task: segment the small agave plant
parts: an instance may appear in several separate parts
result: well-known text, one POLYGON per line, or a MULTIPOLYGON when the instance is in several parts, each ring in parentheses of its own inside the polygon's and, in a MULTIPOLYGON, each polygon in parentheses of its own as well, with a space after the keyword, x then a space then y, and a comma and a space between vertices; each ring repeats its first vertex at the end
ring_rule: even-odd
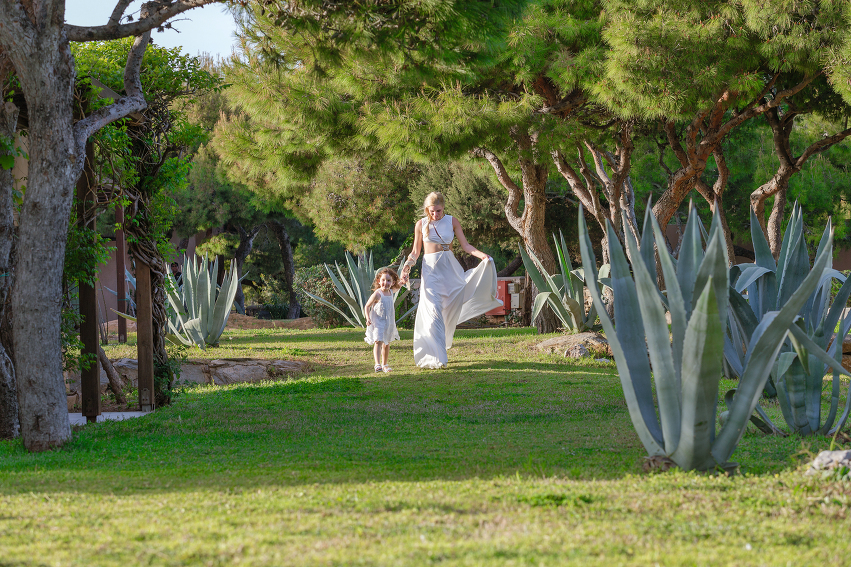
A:
POLYGON ((167 296, 171 310, 168 326, 169 332, 167 338, 176 344, 180 343, 190 346, 194 344, 203 349, 208 345, 216 345, 224 331, 235 297, 239 280, 236 274, 236 264, 232 261, 230 270, 226 271, 222 286, 217 286, 216 282, 219 260, 217 256, 211 267, 206 257, 197 261, 188 257, 184 260, 183 277, 183 285, 178 289, 170 270, 167 266, 172 285, 166 285, 167 296))
MULTIPOLYGON (((841 345, 851 326, 851 316, 838 323, 851 291, 851 281, 827 265, 820 273, 817 287, 807 298, 772 370, 771 378, 766 385, 766 395, 777 396, 784 419, 792 432, 801 435, 832 434, 843 426, 851 412, 851 396, 847 397, 845 409, 836 423, 841 385, 840 374, 847 374, 841 366, 841 345), (831 401, 827 416, 822 420, 822 378, 833 369, 831 401), (844 282, 831 305, 831 283, 834 278, 844 282), (832 341, 833 333, 839 323, 838 331, 832 341)), ((745 338, 750 336, 765 317, 785 304, 804 279, 816 269, 811 267, 803 231, 802 209, 796 204, 783 239, 778 259, 776 263, 755 215, 751 211, 751 229, 756 262, 734 266, 730 272, 736 292, 731 292, 729 332, 725 346, 727 373, 739 377, 744 363, 750 355, 749 345, 745 338)), ((832 258, 832 224, 828 221, 816 255, 825 253, 832 258)), ((756 406, 762 421, 753 419, 759 427, 768 432, 784 434, 770 419, 761 408, 756 406)))
MULTIPOLYGON (((559 241, 553 236, 560 273, 551 276, 533 252, 525 250, 523 245, 518 246, 526 270, 538 291, 538 295, 535 298, 531 319, 535 320, 545 305, 549 304, 566 330, 580 332, 594 329, 597 318, 597 308, 592 304, 586 312, 585 307, 585 288, 587 283, 583 268, 573 269, 562 232, 559 231, 559 241)), ((600 269, 596 283, 598 291, 602 291, 602 284, 608 280, 609 265, 607 264, 600 269)))
MULTIPOLYGON (((349 312, 344 312, 329 301, 304 290, 304 293, 314 300, 332 309, 341 315, 352 327, 366 328, 365 305, 373 292, 371 288, 377 272, 374 267, 372 253, 364 260, 359 258, 357 262, 347 250, 346 256, 349 278, 345 277, 339 265, 335 262, 338 276, 326 263, 325 268, 331 279, 337 294, 347 305, 349 312)), ((396 290, 393 294, 394 300, 394 308, 398 306, 410 292, 406 288, 403 293, 396 290)), ((397 324, 416 310, 416 304, 397 320, 397 324)), ((397 273, 401 269, 401 265, 396 268, 397 273)))
MULTIPOLYGON (((641 250, 629 230, 623 231, 633 264, 634 279, 622 247, 612 227, 607 226, 611 267, 611 285, 614 295, 615 321, 607 316, 602 299, 595 285, 589 288, 614 355, 631 419, 640 439, 651 457, 667 458, 684 470, 705 470, 731 467, 730 458, 744 432, 791 326, 810 295, 818 286, 821 274, 831 259, 828 246, 817 256, 813 270, 800 284, 780 310, 766 315, 749 339, 750 355, 743 369, 737 391, 729 400, 727 421, 716 431, 718 396, 724 353, 724 337, 727 324, 729 281, 726 245, 716 212, 703 250, 700 222, 693 208, 690 213, 678 262, 669 253, 663 234, 648 206, 643 228, 645 236, 652 230, 665 284, 665 295, 657 286, 654 255, 649 248, 641 250), (671 319, 670 330, 666 319, 666 307, 671 319)), ((597 280, 596 262, 584 217, 580 212, 579 231, 584 271, 597 280)), ((643 238, 644 247, 652 246, 650 238, 643 238)))

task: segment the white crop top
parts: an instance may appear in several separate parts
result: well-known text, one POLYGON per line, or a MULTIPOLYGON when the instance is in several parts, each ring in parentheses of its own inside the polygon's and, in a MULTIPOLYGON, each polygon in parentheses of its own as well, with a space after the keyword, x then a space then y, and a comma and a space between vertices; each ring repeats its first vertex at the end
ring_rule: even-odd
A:
POLYGON ((422 229, 424 242, 429 242, 447 245, 451 244, 455 237, 452 219, 451 215, 445 215, 438 221, 430 221, 426 218, 422 218, 422 229))

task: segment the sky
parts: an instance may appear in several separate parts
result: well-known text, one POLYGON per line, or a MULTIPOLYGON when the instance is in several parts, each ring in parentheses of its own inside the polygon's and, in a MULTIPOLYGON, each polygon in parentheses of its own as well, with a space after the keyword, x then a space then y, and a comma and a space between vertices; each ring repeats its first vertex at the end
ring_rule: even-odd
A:
MULTIPOLYGON (((190 55, 196 55, 206 52, 215 57, 225 58, 230 55, 234 44, 235 23, 232 16, 225 12, 223 6, 214 4, 190 10, 172 19, 174 30, 167 29, 163 32, 153 31, 152 37, 155 44, 170 48, 181 46, 184 52, 190 55)), ((75 25, 106 25, 117 0, 66 0, 66 22, 75 25)), ((136 17, 144 0, 135 0, 124 13, 136 17)))

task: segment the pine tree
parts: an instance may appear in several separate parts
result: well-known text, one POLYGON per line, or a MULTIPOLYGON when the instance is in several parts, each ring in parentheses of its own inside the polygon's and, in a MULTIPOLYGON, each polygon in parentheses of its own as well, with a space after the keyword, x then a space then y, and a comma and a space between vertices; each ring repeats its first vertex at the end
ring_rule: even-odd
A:
MULTIPOLYGON (((506 196, 502 206, 507 222, 550 271, 556 268, 544 222, 548 181, 552 173, 562 174, 575 194, 602 226, 609 220, 621 231, 621 211, 627 211, 627 221, 634 226, 633 200, 628 180, 634 120, 621 120, 596 102, 593 90, 605 51, 600 42, 603 23, 600 3, 552 0, 531 4, 518 20, 506 23, 497 20, 489 36, 464 35, 463 48, 450 64, 410 62, 376 53, 344 51, 336 68, 323 67, 322 43, 283 31, 258 16, 245 34, 245 51, 228 76, 243 114, 222 129, 217 142, 235 174, 252 180, 259 190, 291 196, 303 191, 325 159, 380 150, 389 160, 423 162, 473 156, 490 165, 506 196), (281 56, 273 65, 256 46, 261 35, 265 46, 281 56)), ((555 330, 553 317, 540 325, 541 330, 555 330)), ((453 49, 460 38, 447 38, 444 48, 453 49)))
POLYGON ((696 189, 714 208, 718 202, 731 252, 733 248, 723 209, 724 192, 729 176, 723 145, 725 138, 748 120, 780 109, 786 101, 804 91, 819 75, 846 100, 851 100, 851 90, 843 78, 848 75, 851 13, 848 3, 838 0, 815 2, 767 2, 760 0, 652 0, 641 2, 629 0, 606 0, 606 10, 610 17, 603 37, 611 48, 597 92, 606 104, 622 116, 658 120, 663 124, 667 145, 679 164, 669 177, 667 187, 653 207, 660 224, 666 225, 692 189, 696 189), (713 181, 703 177, 711 160, 718 174, 713 181))

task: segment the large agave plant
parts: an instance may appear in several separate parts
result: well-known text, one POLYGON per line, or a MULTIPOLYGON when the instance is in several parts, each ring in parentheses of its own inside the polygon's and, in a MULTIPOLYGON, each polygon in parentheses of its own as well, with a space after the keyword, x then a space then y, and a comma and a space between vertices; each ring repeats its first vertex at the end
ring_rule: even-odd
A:
POLYGON ((219 260, 217 256, 211 267, 206 257, 197 261, 188 257, 184 260, 183 275, 183 285, 178 288, 168 267, 168 273, 173 285, 167 285, 167 295, 171 311, 168 326, 169 333, 167 337, 173 342, 179 342, 189 346, 196 345, 203 349, 208 345, 217 345, 224 330, 234 301, 239 280, 236 274, 236 265, 233 261, 229 270, 225 272, 225 277, 220 287, 216 283, 219 260))
MULTIPOLYGON (((535 298, 531 319, 535 320, 545 305, 549 304, 561 322, 563 327, 570 331, 581 332, 595 328, 598 312, 593 304, 585 311, 585 288, 587 283, 584 270, 573 268, 562 233, 559 230, 559 241, 553 236, 560 273, 551 276, 534 253, 524 249, 523 244, 519 245, 520 253, 527 272, 538 290, 538 294, 535 298)), ((608 280, 609 264, 601 267, 598 275, 601 280, 595 280, 598 289, 602 291, 602 282, 608 280)))
MULTIPOLYGON (((338 276, 326 263, 325 268, 331 279, 337 294, 347 305, 349 313, 343 311, 329 301, 304 290, 305 294, 314 300, 332 309, 338 313, 353 327, 366 328, 366 320, 364 308, 373 291, 371 287, 377 271, 374 267, 372 252, 364 259, 359 258, 356 262, 352 255, 346 250, 346 258, 348 269, 348 280, 344 275, 339 265, 335 262, 338 276)), ((407 288, 402 292, 394 292, 394 307, 398 306, 410 292, 407 288)), ((416 304, 398 319, 397 323, 409 316, 416 308, 416 304)), ((401 268, 401 264, 397 269, 397 273, 401 268)))
MULTIPOLYGON (((836 337, 828 347, 851 291, 851 279, 847 279, 839 272, 827 266, 819 274, 818 284, 798 313, 799 317, 772 370, 770 381, 766 385, 766 394, 777 396, 784 419, 792 432, 804 435, 832 433, 843 426, 851 411, 851 395, 847 400, 843 413, 835 427, 840 393, 840 373, 846 374, 840 364, 842 354, 841 345, 851 325, 851 316, 840 323, 836 337), (822 420, 822 378, 833 368, 831 403, 826 417, 822 420), (834 278, 845 281, 831 305, 831 283, 834 278), (834 364, 824 362, 822 353, 826 350, 834 364)), ((782 242, 780 253, 776 264, 756 218, 751 211, 751 229, 755 252, 755 263, 736 265, 730 270, 736 292, 731 294, 731 314, 725 352, 728 374, 740 375, 743 363, 750 354, 746 339, 767 315, 785 304, 800 284, 812 271, 803 231, 802 209, 796 204, 782 242)), ((817 256, 823 252, 832 255, 831 225, 829 221, 819 245, 817 256)), ((767 431, 781 432, 758 405, 757 409, 763 421, 761 427, 767 431)))
MULTIPOLYGON (((622 247, 612 227, 608 225, 611 277, 615 306, 615 322, 610 321, 595 285, 589 288, 614 355, 632 422, 649 455, 670 458, 679 468, 703 470, 727 466, 753 412, 785 338, 798 312, 819 284, 821 274, 831 258, 827 247, 816 258, 814 269, 801 283, 778 312, 768 313, 750 338, 750 355, 743 369, 737 390, 728 403, 728 418, 717 432, 716 427, 719 382, 721 377, 729 286, 726 246, 717 213, 713 219, 704 253, 699 220, 693 208, 690 213, 678 262, 668 252, 663 234, 649 207, 644 223, 644 235, 652 229, 666 288, 664 298, 658 287, 650 239, 642 238, 645 249, 641 250, 628 229, 624 233, 633 263, 634 279, 622 247), (666 319, 666 306, 671 318, 670 330, 666 319)), ((596 280, 597 267, 584 217, 581 212, 578 220, 584 272, 596 280)))

